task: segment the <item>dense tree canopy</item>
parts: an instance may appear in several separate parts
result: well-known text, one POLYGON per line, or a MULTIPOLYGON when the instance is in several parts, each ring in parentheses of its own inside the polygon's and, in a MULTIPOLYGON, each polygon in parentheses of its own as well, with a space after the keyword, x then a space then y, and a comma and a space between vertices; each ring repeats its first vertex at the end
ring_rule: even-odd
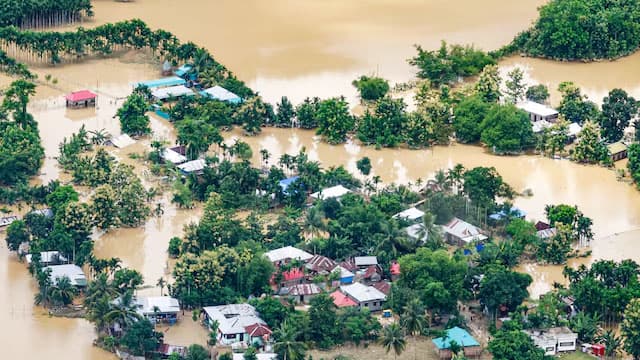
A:
POLYGON ((480 141, 482 130, 482 123, 490 109, 491 105, 476 95, 469 97, 465 97, 454 109, 454 126, 456 139, 462 143, 475 143, 480 141))
POLYGON ((361 99, 366 100, 377 100, 383 97, 388 93, 390 88, 387 80, 374 76, 370 77, 364 75, 357 79, 352 82, 353 86, 357 88, 360 94, 361 99))
POLYGON ((638 112, 638 106, 635 99, 627 94, 627 92, 621 89, 612 89, 609 93, 603 100, 602 107, 602 112, 600 118, 600 124, 603 138, 608 142, 615 142, 621 140, 623 136, 624 129, 628 126, 631 119, 635 118, 638 112))
POLYGON ((493 152, 500 153, 519 153, 528 148, 532 147, 534 143, 532 126, 528 116, 525 112, 516 108, 512 105, 494 105, 485 118, 481 126, 482 128, 481 139, 493 152))
POLYGON ((320 102, 317 109, 316 116, 318 124, 317 134, 323 135, 327 142, 331 144, 338 144, 346 141, 346 137, 348 132, 352 131, 355 125, 355 121, 349 110, 347 101, 343 98, 331 98, 320 102))
POLYGON ((363 117, 358 129, 358 137, 364 144, 375 144, 387 147, 395 147, 404 140, 402 131, 406 121, 405 104, 402 99, 393 99, 389 97, 384 97, 376 102, 373 113, 367 111, 363 117))

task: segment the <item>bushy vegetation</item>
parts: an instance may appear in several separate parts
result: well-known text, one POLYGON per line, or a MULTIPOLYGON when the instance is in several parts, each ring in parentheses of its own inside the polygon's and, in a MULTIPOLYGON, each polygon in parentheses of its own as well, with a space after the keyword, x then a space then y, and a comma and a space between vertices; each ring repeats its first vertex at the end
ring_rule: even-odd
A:
POLYGON ((50 0, 41 1, 35 0, 2 0, 0 3, 0 27, 12 25, 18 26, 23 25, 24 22, 30 18, 36 17, 47 18, 56 16, 60 16, 68 21, 82 14, 89 16, 93 15, 91 0, 66 0, 62 1, 50 0))

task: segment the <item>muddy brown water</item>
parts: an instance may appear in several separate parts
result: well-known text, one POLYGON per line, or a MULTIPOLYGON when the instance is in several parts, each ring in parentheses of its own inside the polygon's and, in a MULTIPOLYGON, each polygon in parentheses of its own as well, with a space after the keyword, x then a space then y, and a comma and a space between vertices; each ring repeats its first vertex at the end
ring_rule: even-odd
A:
MULTIPOLYGON (((355 92, 350 82, 359 75, 376 73, 394 82, 410 81, 414 71, 405 61, 414 54, 413 43, 434 49, 443 38, 452 43, 473 43, 485 49, 497 49, 530 23, 543 0, 504 1, 438 0, 365 0, 357 3, 341 1, 286 0, 237 2, 231 0, 178 2, 166 0, 139 0, 129 3, 95 0, 96 19, 82 25, 89 26, 136 17, 146 20, 152 27, 170 30, 185 41, 190 40, 209 48, 216 57, 272 102, 285 94, 296 102, 307 96, 332 96, 342 94, 355 101, 355 92)), ((571 263, 589 262, 596 258, 640 258, 635 242, 640 226, 639 193, 628 184, 617 182, 613 171, 534 156, 498 157, 486 153, 479 147, 457 145, 417 151, 401 149, 377 150, 352 143, 334 147, 323 143, 309 131, 266 129, 261 136, 243 139, 252 145, 257 164, 260 148, 267 148, 276 160, 284 151, 294 155, 304 145, 311 159, 321 161, 324 167, 342 165, 356 173, 355 161, 364 156, 371 157, 374 174, 389 182, 407 183, 429 178, 438 169, 461 163, 467 167, 493 165, 516 190, 531 189, 534 195, 529 198, 518 198, 515 204, 528 212, 530 219, 542 219, 544 205, 551 203, 577 204, 593 221, 597 239, 592 245, 593 257, 571 263)), ((119 122, 112 117, 131 88, 131 82, 159 77, 158 68, 140 54, 129 54, 119 59, 91 60, 78 64, 34 69, 42 76, 50 73, 59 83, 40 87, 30 109, 39 123, 47 158, 37 182, 68 177, 57 168, 55 158, 59 142, 84 124, 88 130, 104 129, 114 134, 119 134, 119 122), (83 88, 97 90, 100 95, 97 109, 71 111, 64 108, 64 93, 83 88)), ((91 324, 83 320, 50 318, 44 309, 32 306, 36 286, 23 264, 7 251, 5 241, 0 239, 0 319, 4 325, 0 343, 7 358, 109 359, 113 356, 91 346, 95 336, 91 324)), ((95 253, 102 257, 119 256, 126 265, 141 271, 146 279, 143 294, 160 294, 155 282, 160 277, 167 278, 171 264, 166 255, 168 239, 181 234, 182 225, 199 218, 200 210, 179 210, 171 205, 166 192, 153 202, 161 202, 166 213, 160 218, 152 218, 140 229, 122 229, 96 235, 95 253)), ((566 64, 516 57, 503 60, 503 72, 516 65, 525 68, 529 81, 545 83, 553 89, 562 80, 573 80, 598 102, 610 87, 623 87, 638 97, 640 79, 637 54, 617 61, 588 64, 566 64)), ((204 344, 207 335, 187 314, 178 326, 162 329, 168 342, 185 345, 194 342, 204 344)), ((548 290, 554 281, 562 281, 561 267, 523 265, 521 269, 535 276, 531 291, 534 296, 548 290)), ((149 139, 124 150, 108 149, 123 162, 132 164, 147 186, 160 186, 144 174, 145 165, 128 157, 131 152, 139 153, 148 147, 149 139)), ((176 137, 167 121, 152 117, 152 128, 158 137, 172 140, 176 137)), ((10 79, 0 74, 0 85, 6 85, 10 79)), ((226 134, 229 140, 240 135, 234 132, 226 134)))

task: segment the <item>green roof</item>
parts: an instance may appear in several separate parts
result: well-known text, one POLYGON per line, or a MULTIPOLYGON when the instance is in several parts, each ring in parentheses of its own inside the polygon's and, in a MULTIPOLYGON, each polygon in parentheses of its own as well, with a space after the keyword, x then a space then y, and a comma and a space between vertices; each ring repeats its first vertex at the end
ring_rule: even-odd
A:
POLYGON ((607 145, 607 149, 608 149, 611 155, 616 154, 627 150, 627 146, 624 143, 620 142, 617 142, 607 145))
POLYGON ((446 336, 434 339, 432 341, 439 350, 449 349, 451 341, 455 341, 459 346, 465 347, 480 346, 477 340, 470 335, 467 331, 458 327, 456 327, 446 330, 446 336))

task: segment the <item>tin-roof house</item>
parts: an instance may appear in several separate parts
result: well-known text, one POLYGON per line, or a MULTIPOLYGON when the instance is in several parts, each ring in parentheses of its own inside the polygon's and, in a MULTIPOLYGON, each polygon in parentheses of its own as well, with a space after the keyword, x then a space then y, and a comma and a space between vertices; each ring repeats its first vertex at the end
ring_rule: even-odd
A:
POLYGON ((231 304, 227 305, 204 307, 203 309, 207 323, 211 325, 214 321, 218 321, 218 335, 217 340, 223 345, 231 345, 237 343, 243 343, 246 345, 251 345, 257 342, 261 343, 270 336, 271 331, 266 324, 260 317, 254 307, 248 304, 231 304))
POLYGON ((442 226, 443 232, 447 241, 451 244, 459 246, 463 246, 475 241, 481 241, 487 239, 487 236, 483 235, 480 228, 477 227, 458 218, 453 218, 450 222, 442 226))
POLYGON ((481 351, 480 343, 464 329, 458 327, 454 327, 445 331, 445 336, 433 339, 432 341, 436 348, 440 359, 451 359, 453 355, 451 351, 451 343, 454 342, 463 348, 464 355, 468 357, 476 357, 480 355, 481 351))

